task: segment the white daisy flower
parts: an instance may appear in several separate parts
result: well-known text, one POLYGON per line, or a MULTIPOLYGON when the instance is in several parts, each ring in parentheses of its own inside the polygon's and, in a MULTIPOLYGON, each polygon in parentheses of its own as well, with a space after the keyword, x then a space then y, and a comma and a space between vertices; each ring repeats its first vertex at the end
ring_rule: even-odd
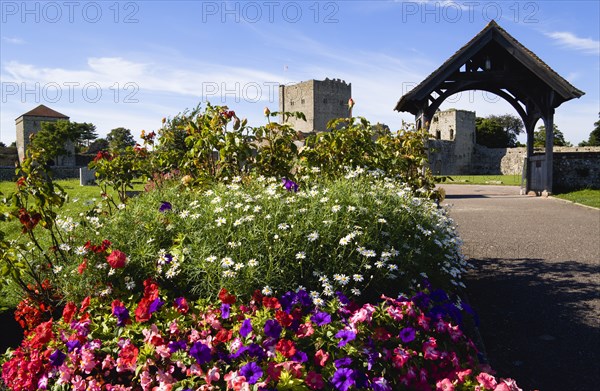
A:
POLYGON ((317 231, 313 231, 315 232, 310 233, 307 237, 310 242, 312 242, 316 241, 319 237, 319 235, 317 231))
POLYGON ((303 251, 296 253, 295 258, 298 259, 305 259, 306 257, 306 255, 304 251, 303 251))
POLYGON ((215 224, 216 222, 217 226, 221 226, 226 223, 226 219, 224 217, 220 217, 216 219, 215 220, 215 224))
POLYGON ((261 293, 266 296, 269 296, 273 294, 273 293, 272 289, 268 286, 266 286, 262 289, 261 293))

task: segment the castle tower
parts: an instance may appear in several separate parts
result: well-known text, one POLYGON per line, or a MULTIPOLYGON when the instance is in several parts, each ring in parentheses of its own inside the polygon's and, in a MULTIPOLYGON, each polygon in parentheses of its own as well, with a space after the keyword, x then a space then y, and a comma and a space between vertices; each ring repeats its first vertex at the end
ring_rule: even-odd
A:
MULTIPOLYGON (((315 80, 311 80, 291 85, 279 85, 279 112, 294 112, 299 111, 304 113, 306 121, 291 118, 287 121, 292 125, 294 129, 306 133, 323 131, 327 131, 327 123, 331 120, 337 118, 345 118, 349 116, 348 101, 351 97, 351 83, 347 83, 339 79, 326 79, 323 81, 315 80)), ((283 117, 279 119, 283 123, 283 117)))
MULTIPOLYGON (((15 119, 16 121, 16 142, 19 160, 19 161, 23 161, 27 147, 29 143, 30 136, 40 131, 42 122, 55 122, 61 120, 69 120, 69 117, 62 114, 44 105, 39 105, 39 106, 15 119)), ((70 153, 69 156, 62 157, 62 165, 70 166, 75 165, 75 161, 73 145, 69 142, 66 148, 70 153)))

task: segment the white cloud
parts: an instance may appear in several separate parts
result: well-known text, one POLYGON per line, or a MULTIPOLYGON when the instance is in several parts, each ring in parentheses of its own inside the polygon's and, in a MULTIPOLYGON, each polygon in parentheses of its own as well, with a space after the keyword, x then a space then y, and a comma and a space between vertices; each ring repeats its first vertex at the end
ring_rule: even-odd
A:
POLYGON ((22 39, 17 37, 12 37, 2 36, 2 41, 6 42, 10 44, 14 44, 18 45, 23 44, 26 42, 22 39))
POLYGON ((600 54, 600 41, 589 38, 581 38, 570 32, 554 32, 546 33, 546 35, 550 37, 556 41, 560 46, 571 49, 581 51, 588 54, 600 54))

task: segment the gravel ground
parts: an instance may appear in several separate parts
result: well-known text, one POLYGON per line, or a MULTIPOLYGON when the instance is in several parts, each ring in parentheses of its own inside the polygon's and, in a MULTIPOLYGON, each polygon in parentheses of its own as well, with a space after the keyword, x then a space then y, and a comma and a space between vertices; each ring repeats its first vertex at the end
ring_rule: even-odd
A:
POLYGON ((490 364, 501 377, 513 377, 524 390, 557 391, 600 390, 600 210, 581 206, 555 199, 519 195, 519 188, 510 186, 442 185, 448 196, 442 204, 447 206, 464 242, 464 251, 475 267, 467 277, 469 300, 478 312, 480 320, 479 328, 490 364))

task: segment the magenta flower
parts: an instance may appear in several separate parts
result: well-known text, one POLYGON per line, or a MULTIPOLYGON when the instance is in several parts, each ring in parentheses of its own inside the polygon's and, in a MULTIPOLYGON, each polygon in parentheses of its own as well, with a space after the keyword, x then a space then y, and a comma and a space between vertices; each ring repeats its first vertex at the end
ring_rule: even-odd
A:
POLYGON ((350 330, 346 330, 342 329, 336 333, 335 337, 341 339, 339 343, 338 344, 339 348, 344 346, 349 342, 355 339, 356 338, 356 334, 350 330))
POLYGON ((262 371, 261 367, 254 362, 250 362, 242 367, 240 370, 240 374, 245 377, 247 382, 250 384, 254 384, 258 382, 263 375, 263 371, 262 371))
POLYGON ((335 387, 338 391, 346 391, 355 384, 354 375, 354 371, 349 368, 339 368, 334 374, 331 380, 331 382, 335 387))

